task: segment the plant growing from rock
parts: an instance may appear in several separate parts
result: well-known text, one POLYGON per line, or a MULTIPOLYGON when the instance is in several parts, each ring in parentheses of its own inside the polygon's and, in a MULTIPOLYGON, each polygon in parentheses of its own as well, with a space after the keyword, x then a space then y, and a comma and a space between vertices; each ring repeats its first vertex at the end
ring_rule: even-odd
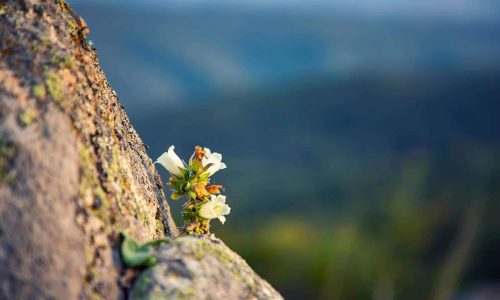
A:
POLYGON ((222 155, 218 153, 213 153, 207 148, 196 146, 193 154, 187 163, 181 160, 174 151, 174 146, 171 146, 168 150, 159 157, 156 162, 163 166, 171 174, 168 185, 172 191, 171 199, 176 200, 182 198, 187 199, 183 206, 184 233, 189 234, 208 234, 210 227, 210 220, 217 218, 223 225, 226 220, 225 215, 230 214, 230 208, 226 203, 226 197, 219 193, 223 189, 221 185, 210 184, 211 176, 220 170, 225 169, 226 165, 222 161, 222 155))

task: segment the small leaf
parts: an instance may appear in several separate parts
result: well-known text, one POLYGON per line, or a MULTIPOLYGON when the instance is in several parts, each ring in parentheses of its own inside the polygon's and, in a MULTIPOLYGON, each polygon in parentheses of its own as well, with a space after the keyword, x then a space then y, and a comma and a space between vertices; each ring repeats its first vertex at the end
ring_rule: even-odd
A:
POLYGON ((172 200, 176 200, 182 197, 182 195, 177 193, 172 193, 170 197, 172 200))
POLYGON ((179 193, 180 193, 184 190, 183 189, 184 184, 182 182, 178 181, 177 181, 173 183, 173 186, 175 190, 179 193))
MULTIPOLYGON (((187 169, 179 168, 180 171, 182 175, 182 178, 185 178, 189 177, 189 170, 187 169)), ((183 161, 184 165, 186 165, 185 161, 184 163, 183 161)))
POLYGON ((153 254, 151 246, 147 244, 143 245, 138 244, 135 240, 126 234, 127 233, 121 232, 124 237, 124 241, 122 242, 121 249, 122 258, 125 265, 129 267, 133 267, 142 265, 149 259, 153 257, 153 254))
POLYGON ((196 174, 199 173, 199 172, 202 167, 201 161, 197 160, 192 160, 190 166, 191 168, 196 174))
POLYGON ((210 174, 208 173, 203 173, 203 174, 199 176, 199 179, 202 181, 206 181, 210 176, 210 174))
POLYGON ((157 261, 156 257, 152 256, 149 257, 149 258, 144 261, 143 265, 150 267, 150 266, 154 266, 157 262, 157 261))
POLYGON ((191 190, 189 191, 188 192, 189 196, 193 199, 196 199, 197 197, 197 196, 196 192, 195 192, 191 190))

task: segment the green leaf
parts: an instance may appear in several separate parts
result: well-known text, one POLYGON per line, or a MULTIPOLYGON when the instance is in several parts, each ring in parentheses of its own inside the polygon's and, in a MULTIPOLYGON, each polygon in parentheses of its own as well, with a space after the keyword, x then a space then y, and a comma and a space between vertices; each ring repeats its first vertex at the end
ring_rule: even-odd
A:
POLYGON ((184 183, 179 181, 176 181, 171 184, 173 184, 173 188, 180 194, 183 190, 184 183))
POLYGON ((167 243, 171 241, 170 239, 166 238, 162 238, 150 241, 142 245, 138 243, 131 237, 122 231, 121 234, 123 235, 124 239, 121 246, 121 255, 123 261, 127 267, 148 266, 152 266, 156 264, 157 260, 154 256, 153 250, 153 246, 157 246, 163 243, 167 243))
POLYGON ((176 200, 182 197, 183 195, 176 193, 172 193, 170 197, 172 200, 176 200))
POLYGON ((156 257, 152 256, 150 257, 145 261, 144 262, 143 264, 146 266, 154 266, 157 262, 157 261, 156 257))
POLYGON ((200 181, 204 181, 208 179, 210 176, 210 174, 209 173, 205 173, 199 176, 200 180, 200 181))
POLYGON ((190 168, 194 171, 194 173, 198 174, 200 170, 202 167, 201 161, 197 160, 192 160, 190 164, 190 168))
POLYGON ((195 192, 191 190, 188 191, 189 196, 193 199, 196 199, 197 197, 197 196, 196 192, 195 192))
POLYGON ((153 257, 153 252, 151 246, 147 244, 143 245, 138 244, 135 240, 126 234, 127 233, 122 232, 124 239, 121 246, 121 252, 123 261, 127 267, 134 267, 144 265, 147 260, 153 257))
POLYGON ((179 169, 181 173, 183 178, 188 178, 189 176, 189 170, 187 169, 179 168, 179 169))

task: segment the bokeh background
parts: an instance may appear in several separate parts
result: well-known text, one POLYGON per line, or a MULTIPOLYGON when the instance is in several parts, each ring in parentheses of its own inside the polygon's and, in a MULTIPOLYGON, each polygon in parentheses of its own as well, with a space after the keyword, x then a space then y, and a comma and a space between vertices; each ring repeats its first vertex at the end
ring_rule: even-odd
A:
MULTIPOLYGON (((500 299, 500 19, 500 1, 433 0, 411 1, 384 0, 300 1, 286 0, 224 1, 220 0, 138 1, 73 0, 69 2, 87 22, 104 71, 154 159, 174 143, 178 155, 187 159, 195 145, 207 146, 222 154, 229 168, 215 175, 215 182, 224 185, 232 211, 224 227, 214 221, 213 231, 244 258, 288 299, 500 299)), ((180 224, 180 204, 171 202, 174 214, 180 224)))

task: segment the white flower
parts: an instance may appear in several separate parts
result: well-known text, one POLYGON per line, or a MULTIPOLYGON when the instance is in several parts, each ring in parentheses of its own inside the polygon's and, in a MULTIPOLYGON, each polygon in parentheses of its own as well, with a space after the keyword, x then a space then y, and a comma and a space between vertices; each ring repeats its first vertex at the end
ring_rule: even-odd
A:
POLYGON ((203 167, 207 166, 208 164, 212 164, 207 170, 207 171, 210 175, 210 176, 217 172, 218 171, 227 167, 222 161, 222 155, 218 153, 211 153, 210 149, 208 148, 204 148, 205 154, 205 155, 202 159, 202 163, 203 167))
POLYGON ((160 164, 172 174, 181 177, 182 173, 180 169, 185 169, 184 163, 182 161, 177 155, 174 151, 174 147, 173 145, 169 147, 168 151, 164 153, 157 159, 155 163, 159 163, 160 164))
POLYGON ((223 225, 226 220, 225 215, 230 214, 230 208, 225 202, 226 196, 220 195, 212 195, 210 201, 204 204, 199 211, 199 216, 205 219, 211 219, 218 218, 223 225))

